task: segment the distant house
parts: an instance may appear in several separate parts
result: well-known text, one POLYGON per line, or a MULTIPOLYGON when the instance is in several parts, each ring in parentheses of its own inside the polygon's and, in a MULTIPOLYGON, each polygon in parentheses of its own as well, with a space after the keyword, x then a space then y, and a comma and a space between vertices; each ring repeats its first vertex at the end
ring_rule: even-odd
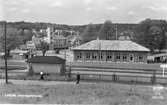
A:
POLYGON ((68 42, 70 47, 75 47, 80 45, 81 41, 81 37, 78 35, 71 35, 73 36, 68 36, 68 42))
POLYGON ((50 44, 50 48, 51 50, 58 49, 67 49, 68 47, 67 37, 66 39, 64 36, 60 35, 58 36, 54 36, 52 39, 51 43, 50 44))
POLYGON ((25 54, 29 51, 17 49, 15 49, 10 51, 10 55, 12 56, 12 59, 19 60, 24 60, 25 58, 25 54))
POLYGON ((43 38, 39 38, 34 36, 32 37, 32 41, 35 45, 39 45, 41 42, 42 40, 43 42, 43 38))
POLYGON ((150 50, 132 41, 128 40, 99 40, 97 39, 76 47, 74 49, 73 47, 74 55, 74 60, 77 61, 100 61, 121 62, 147 62, 147 57, 148 53, 150 50))
POLYGON ((65 60, 59 57, 55 56, 36 56, 28 60, 28 61, 31 65, 34 73, 38 73, 43 72, 47 74, 55 74, 53 73, 58 74, 64 74, 65 72, 65 60))
POLYGON ((26 48, 30 50, 31 49, 35 49, 36 48, 35 43, 32 42, 34 41, 27 41, 26 44, 26 48))
MULTIPOLYGON (((79 34, 79 33, 78 31, 70 30, 61 30, 58 28, 57 28, 50 26, 51 27, 47 27, 46 32, 47 36, 45 38, 44 36, 44 41, 48 43, 49 43, 50 47, 50 50, 55 50, 68 49, 66 48, 70 47, 71 43, 71 41, 68 36, 74 36, 79 34)), ((76 43, 78 44, 78 40, 76 43)))
POLYGON ((118 36, 118 40, 132 40, 133 38, 133 32, 129 30, 125 31, 124 31, 118 36))

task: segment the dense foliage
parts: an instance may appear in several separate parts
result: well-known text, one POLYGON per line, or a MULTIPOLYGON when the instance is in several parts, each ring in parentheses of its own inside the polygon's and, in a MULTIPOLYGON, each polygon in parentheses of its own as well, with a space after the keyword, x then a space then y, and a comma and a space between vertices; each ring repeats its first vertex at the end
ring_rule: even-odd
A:
POLYGON ((86 28, 82 34, 82 43, 84 43, 88 42, 97 38, 98 34, 98 32, 96 30, 95 25, 91 24, 89 24, 86 28))
POLYGON ((137 28, 133 31, 135 31, 135 41, 141 44, 142 44, 147 47, 151 49, 152 51, 156 49, 159 50, 165 49, 166 47, 166 37, 167 25, 166 21, 162 20, 155 20, 147 19, 143 21, 136 27, 137 28))
MULTIPOLYGON (((7 40, 8 40, 7 44, 9 52, 10 52, 10 50, 15 48, 19 46, 17 45, 24 44, 31 39, 33 35, 33 31, 32 30, 34 29, 38 31, 41 29, 45 29, 49 26, 51 26, 57 29, 64 30, 71 30, 78 31, 82 38, 82 43, 85 43, 92 40, 97 39, 98 36, 100 39, 111 40, 115 40, 116 38, 116 26, 117 28, 117 33, 118 37, 122 33, 126 34, 130 34, 135 42, 139 43, 151 49, 152 51, 156 49, 160 50, 162 49, 166 49, 167 27, 167 22, 164 20, 157 20, 147 19, 137 24, 119 24, 121 23, 115 24, 108 20, 103 23, 105 24, 94 24, 70 26, 71 25, 64 25, 48 23, 44 23, 36 22, 35 23, 20 21, 22 22, 8 22, 7 27, 7 40)), ((4 47, 4 41, 3 26, 3 22, 0 22, 0 50, 3 51, 4 47)), ((66 32, 64 34, 65 38, 70 33, 66 32)), ((39 35, 43 36, 46 36, 42 34, 39 35)))
MULTIPOLYGON (((8 57, 10 55, 10 51, 15 48, 19 46, 21 44, 22 44, 21 38, 18 34, 18 31, 14 28, 8 28, 6 35, 7 53, 8 57)), ((5 36, 3 35, 0 37, 0 44, 2 49, 0 50, 4 51, 5 47, 5 36)), ((3 33, 4 32, 1 33, 2 35, 3 33)))
POLYGON ((100 30, 99 33, 99 37, 100 39, 109 40, 115 40, 116 38, 116 28, 113 26, 111 21, 107 20, 108 21, 105 21, 103 25, 102 25, 100 30))

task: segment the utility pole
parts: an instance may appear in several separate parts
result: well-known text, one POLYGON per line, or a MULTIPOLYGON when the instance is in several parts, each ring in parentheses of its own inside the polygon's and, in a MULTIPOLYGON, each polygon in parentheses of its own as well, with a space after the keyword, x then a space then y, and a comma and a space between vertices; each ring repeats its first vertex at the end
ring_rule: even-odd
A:
POLYGON ((7 47, 6 43, 7 45, 6 40, 6 21, 4 21, 4 30, 5 42, 5 83, 8 84, 8 78, 7 65, 7 48, 6 47, 7 47))
POLYGON ((118 40, 118 39, 117 36, 118 38, 117 27, 117 23, 116 25, 116 40, 118 40))

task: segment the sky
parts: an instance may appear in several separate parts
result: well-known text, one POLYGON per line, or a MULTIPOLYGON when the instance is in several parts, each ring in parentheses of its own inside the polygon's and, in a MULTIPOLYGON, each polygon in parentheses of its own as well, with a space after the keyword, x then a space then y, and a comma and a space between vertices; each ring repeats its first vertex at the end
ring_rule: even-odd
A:
POLYGON ((137 23, 147 18, 156 19, 163 19, 167 20, 167 0, 0 0, 0 20, 14 21, 18 21, 39 22, 49 22, 58 24, 79 25, 87 24, 92 23, 104 23, 105 20, 110 20, 114 23, 137 23))

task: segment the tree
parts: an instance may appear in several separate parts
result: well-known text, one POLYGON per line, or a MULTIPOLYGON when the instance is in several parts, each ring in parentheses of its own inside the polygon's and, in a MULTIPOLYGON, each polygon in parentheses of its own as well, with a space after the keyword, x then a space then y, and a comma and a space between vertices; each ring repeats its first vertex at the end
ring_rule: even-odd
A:
POLYGON ((24 43, 22 44, 26 44, 26 42, 31 40, 33 35, 33 34, 32 30, 28 30, 23 28, 21 30, 20 28, 17 32, 20 38, 20 40, 24 43))
POLYGON ((88 42, 97 38, 97 34, 98 34, 95 29, 95 26, 93 24, 89 24, 84 31, 81 37, 82 38, 82 42, 80 43, 84 43, 88 42))
POLYGON ((143 21, 136 27, 135 32, 135 39, 138 43, 142 44, 147 47, 151 49, 151 51, 155 50, 156 49, 161 50, 165 48, 165 32, 167 29, 167 25, 166 21, 162 20, 155 20, 147 19, 143 21))
POLYGON ((24 30, 23 33, 22 38, 23 36, 23 41, 24 45, 27 41, 33 40, 32 39, 33 34, 31 30, 24 30))
POLYGON ((40 46, 39 44, 39 49, 42 50, 42 53, 44 57, 46 52, 47 51, 49 50, 49 44, 47 42, 41 41, 40 46))
MULTIPOLYGON (((10 54, 10 52, 13 48, 14 49, 20 45, 22 43, 20 39, 19 41, 19 39, 16 29, 12 28, 7 28, 6 38, 6 42, 7 46, 6 44, 7 52, 7 56, 11 55, 10 54)), ((2 48, 3 52, 5 49, 5 36, 4 35, 0 37, 0 44, 2 48)))
POLYGON ((99 37, 100 39, 109 40, 115 40, 116 38, 116 34, 115 36, 116 33, 115 28, 113 26, 111 21, 107 20, 108 21, 105 21, 101 28, 99 33, 99 37))

